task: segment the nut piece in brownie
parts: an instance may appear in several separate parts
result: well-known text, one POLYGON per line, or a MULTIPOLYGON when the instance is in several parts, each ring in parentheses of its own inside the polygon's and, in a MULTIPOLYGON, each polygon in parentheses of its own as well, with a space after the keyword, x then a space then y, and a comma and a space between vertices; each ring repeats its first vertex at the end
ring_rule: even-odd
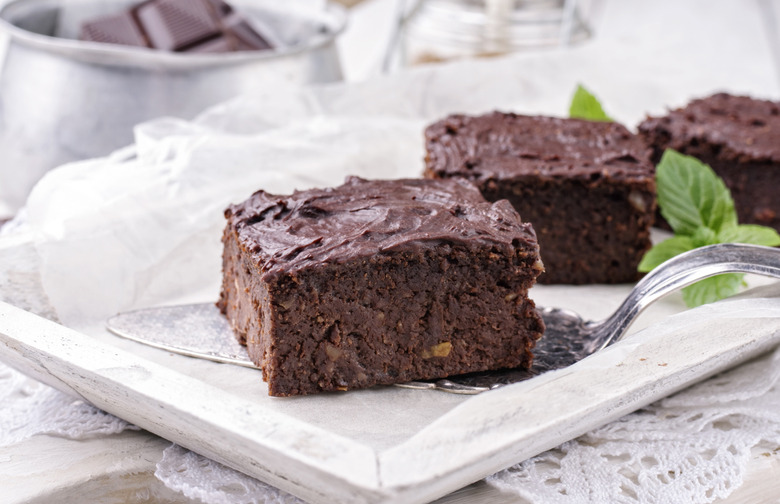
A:
POLYGON ((537 234, 546 271, 539 279, 539 283, 562 284, 618 283, 635 281, 638 277, 637 265, 650 246, 650 228, 654 219, 655 199, 654 169, 649 159, 649 151, 639 138, 619 124, 494 112, 480 116, 452 115, 428 127, 425 133, 427 154, 425 176, 432 178, 465 178, 475 182, 489 202, 508 198, 525 222, 531 222, 537 234))
POLYGON ((259 191, 244 202, 226 209, 227 225, 224 232, 223 283, 218 305, 268 383, 270 396, 286 396, 352 389, 487 370, 531 366, 533 345, 543 332, 543 323, 527 293, 543 269, 534 232, 506 201, 488 204, 473 185, 464 180, 440 181, 420 179, 371 181, 351 177, 338 188, 300 191, 284 197, 259 191))
POLYGON ((657 163, 665 149, 669 148, 697 158, 710 166, 722 179, 731 192, 740 222, 765 225, 780 230, 780 200, 777 196, 777 188, 780 183, 780 103, 720 93, 701 99, 694 100, 685 107, 673 110, 663 117, 649 117, 637 127, 652 149, 654 158, 657 163))

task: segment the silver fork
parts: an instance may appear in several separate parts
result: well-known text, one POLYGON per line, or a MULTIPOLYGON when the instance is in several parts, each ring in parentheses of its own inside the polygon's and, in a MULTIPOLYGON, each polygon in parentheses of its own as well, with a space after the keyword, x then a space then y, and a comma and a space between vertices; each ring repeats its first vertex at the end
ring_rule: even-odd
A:
MULTIPOLYGON (((534 364, 530 370, 511 370, 477 373, 433 381, 415 381, 397 385, 402 387, 420 389, 436 389, 459 394, 475 394, 506 384, 528 379, 548 371, 566 367, 622 339, 639 314, 653 302, 696 281, 723 273, 748 273, 780 278, 780 249, 752 245, 734 244, 719 244, 704 247, 678 255, 658 267, 639 281, 616 311, 606 319, 599 321, 587 321, 574 312, 558 308, 541 308, 540 312, 547 326, 545 334, 536 345, 534 364)), ((236 341, 228 324, 212 303, 153 308, 120 314, 108 320, 107 328, 117 335, 179 354, 250 367, 255 367, 248 357, 245 349, 236 341)))

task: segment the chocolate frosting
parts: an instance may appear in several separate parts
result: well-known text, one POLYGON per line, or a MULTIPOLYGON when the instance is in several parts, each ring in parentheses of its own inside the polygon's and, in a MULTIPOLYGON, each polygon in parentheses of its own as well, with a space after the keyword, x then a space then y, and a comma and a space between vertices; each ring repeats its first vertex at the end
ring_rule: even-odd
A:
POLYGON ((506 179, 527 176, 538 178, 645 178, 652 175, 649 150, 639 138, 621 125, 613 122, 600 122, 539 116, 527 116, 509 113, 494 112, 480 116, 453 115, 428 127, 426 131, 427 169, 434 174, 464 176, 473 180, 506 179))
POLYGON ((760 161, 780 162, 780 103, 743 96, 736 96, 723 93, 719 93, 705 98, 694 100, 685 107, 670 111, 667 116, 656 118, 650 117, 639 126, 640 131, 665 130, 672 140, 668 148, 680 150, 685 146, 705 143, 719 147, 718 158, 745 161, 760 161))
POLYGON ((393 180, 366 180, 350 176, 344 185, 334 188, 297 191, 289 196, 277 196, 259 190, 243 203, 230 206, 225 213, 226 217, 236 228, 240 243, 253 254, 253 258, 265 275, 294 271, 318 263, 339 262, 391 251, 414 250, 444 243, 483 247, 486 243, 505 253, 513 254, 519 248, 533 254, 539 253, 536 237, 531 225, 523 222, 510 204, 504 200, 492 204, 485 201, 476 187, 466 180, 437 180, 415 179, 393 180))

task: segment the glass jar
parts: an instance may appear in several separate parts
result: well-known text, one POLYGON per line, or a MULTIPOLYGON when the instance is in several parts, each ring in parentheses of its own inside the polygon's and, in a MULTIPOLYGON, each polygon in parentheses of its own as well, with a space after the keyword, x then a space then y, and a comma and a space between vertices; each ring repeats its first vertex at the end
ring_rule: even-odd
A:
POLYGON ((416 0, 401 9, 401 33, 398 44, 398 61, 405 66, 464 58, 496 56, 518 51, 541 47, 564 46, 582 41, 590 37, 590 31, 582 16, 576 0, 416 0))

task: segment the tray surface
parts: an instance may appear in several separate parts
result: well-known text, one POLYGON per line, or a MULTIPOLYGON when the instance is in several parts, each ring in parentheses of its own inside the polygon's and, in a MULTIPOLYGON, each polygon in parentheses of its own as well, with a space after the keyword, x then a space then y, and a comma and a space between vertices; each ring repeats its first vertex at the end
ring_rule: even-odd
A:
MULTIPOLYGON (((313 502, 427 502, 510 465, 534 455, 780 344, 780 285, 771 284, 731 300, 670 316, 681 307, 676 299, 663 303, 638 323, 643 328, 617 344, 573 366, 523 382, 473 396, 392 387, 295 398, 270 398, 257 370, 181 356, 116 337, 100 327, 67 328, 6 304, 0 305, 0 359, 59 389, 75 393, 96 405, 161 436, 313 502)), ((536 299, 549 304, 556 299, 593 317, 619 300, 627 286, 578 288, 535 288, 536 299)))

